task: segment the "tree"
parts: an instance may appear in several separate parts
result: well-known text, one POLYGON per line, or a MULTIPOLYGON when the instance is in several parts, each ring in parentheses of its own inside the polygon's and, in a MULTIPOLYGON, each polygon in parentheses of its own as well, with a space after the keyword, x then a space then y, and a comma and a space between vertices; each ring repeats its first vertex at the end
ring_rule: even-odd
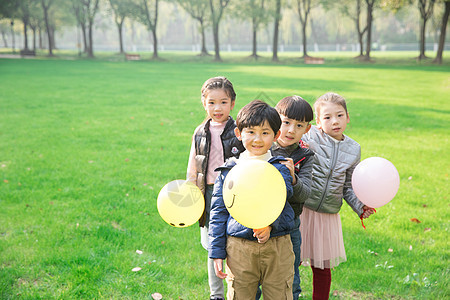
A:
POLYGON ((252 54, 249 56, 258 59, 257 48, 257 34, 263 24, 267 24, 268 19, 270 13, 265 5, 267 2, 264 0, 245 0, 236 4, 233 8, 233 12, 240 18, 244 20, 250 19, 251 23, 252 33, 252 54))
POLYGON ((37 30, 40 30, 43 25, 43 16, 41 8, 38 2, 36 1, 32 1, 32 5, 30 11, 30 20, 29 25, 32 30, 33 34, 33 50, 36 50, 36 44, 37 30))
POLYGON ((114 15, 114 20, 117 26, 119 36, 120 52, 120 53, 124 53, 123 44, 123 25, 125 18, 129 16, 131 13, 130 7, 130 3, 126 1, 122 0, 109 0, 110 5, 114 15))
POLYGON ((95 16, 98 10, 99 4, 99 0, 81 0, 82 6, 85 15, 87 20, 88 30, 89 45, 88 52, 88 56, 90 57, 94 57, 93 48, 93 25, 95 16))
POLYGON ((432 17, 435 0, 418 0, 418 5, 421 17, 420 30, 420 43, 419 41, 420 53, 417 59, 421 60, 426 58, 425 51, 425 40, 426 24, 430 17, 432 17))
POLYGON ((446 33, 446 28, 447 28, 450 11, 450 0, 444 0, 445 10, 442 18, 441 25, 438 49, 436 57, 433 61, 438 64, 442 64, 442 56, 444 48, 446 33))
POLYGON ((374 5, 376 0, 365 0, 367 6, 366 23, 367 30, 366 35, 366 52, 363 58, 364 60, 369 61, 370 61, 371 42, 372 34, 373 13, 374 5))
POLYGON ((209 0, 210 5, 211 17, 211 18, 213 29, 214 46, 215 50, 215 60, 217 61, 221 61, 220 53, 219 36, 219 26, 224 10, 228 4, 229 4, 230 0, 209 0))
POLYGON ((41 0, 41 3, 43 11, 45 24, 47 33, 49 48, 49 56, 54 56, 53 53, 53 43, 51 26, 49 17, 50 11, 50 9, 53 3, 53 0, 41 0))
POLYGON ((279 24, 282 16, 281 15, 281 0, 276 0, 275 6, 274 21, 274 27, 273 42, 272 53, 273 51, 272 57, 272 61, 277 62, 279 61, 278 56, 278 48, 279 24))
POLYGON ((158 54, 158 43, 156 31, 157 27, 158 15, 159 0, 140 0, 136 5, 135 3, 134 10, 136 11, 135 16, 139 22, 146 26, 148 30, 152 31, 153 43, 153 59, 159 59, 158 54))
POLYGON ((362 0, 347 0, 337 5, 340 12, 345 15, 352 19, 355 25, 360 51, 358 58, 363 58, 364 56, 363 52, 364 52, 363 42, 364 40, 364 35, 367 31, 368 25, 367 27, 367 23, 364 27, 361 20, 362 16, 362 0))
POLYGON ((209 3, 207 0, 175 0, 185 11, 191 15, 191 17, 199 22, 199 29, 201 36, 201 51, 200 56, 205 56, 210 55, 206 49, 206 45, 205 30, 207 22, 209 3))
POLYGON ((302 28, 302 34, 303 54, 303 58, 308 57, 307 50, 307 40, 306 31, 308 22, 308 18, 312 7, 311 4, 311 0, 296 0, 297 6, 297 11, 302 28))
POLYGON ((24 0, 20 0, 19 3, 19 12, 21 20, 23 24, 24 42, 24 49, 28 51, 28 28, 30 21, 30 3, 31 1, 24 0))
POLYGON ((88 53, 89 46, 88 44, 86 27, 87 25, 87 21, 83 7, 81 1, 77 0, 72 0, 72 8, 75 14, 77 24, 81 29, 82 33, 82 37, 84 48, 84 53, 88 53))
POLYGON ((19 0, 10 0, 6 1, 0 1, 0 19, 5 18, 9 18, 10 20, 9 25, 10 23, 10 27, 12 39, 12 51, 15 52, 15 40, 14 23, 14 19, 17 17, 19 5, 19 0))

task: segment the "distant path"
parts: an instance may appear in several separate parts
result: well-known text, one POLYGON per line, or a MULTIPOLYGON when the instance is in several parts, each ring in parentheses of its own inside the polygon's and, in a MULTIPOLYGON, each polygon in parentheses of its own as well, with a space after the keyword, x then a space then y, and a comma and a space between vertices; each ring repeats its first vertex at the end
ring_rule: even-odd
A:
POLYGON ((22 56, 18 54, 0 54, 0 58, 18 59, 22 58, 29 59, 34 59, 37 57, 33 56, 22 56))

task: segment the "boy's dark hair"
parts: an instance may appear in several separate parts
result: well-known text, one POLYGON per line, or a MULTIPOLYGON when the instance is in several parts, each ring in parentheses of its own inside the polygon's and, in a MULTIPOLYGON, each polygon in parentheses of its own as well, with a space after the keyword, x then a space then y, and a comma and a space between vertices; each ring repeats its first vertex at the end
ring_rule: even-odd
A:
POLYGON ((288 118, 296 120, 302 122, 311 122, 313 119, 313 111, 309 103, 300 96, 295 95, 293 96, 289 96, 284 98, 278 102, 275 108, 279 114, 286 116, 288 118))
POLYGON ((207 97, 208 93, 208 91, 215 89, 223 89, 227 95, 229 98, 230 96, 231 101, 235 101, 236 95, 232 84, 226 77, 220 76, 218 77, 214 77, 207 80, 205 82, 202 87, 201 92, 202 100, 203 100, 207 97))
POLYGON ((277 111, 272 107, 263 101, 259 100, 254 100, 243 107, 239 112, 237 116, 236 121, 237 128, 241 131, 246 128, 263 125, 266 120, 269 124, 275 135, 276 135, 279 130, 281 126, 281 119, 277 111))

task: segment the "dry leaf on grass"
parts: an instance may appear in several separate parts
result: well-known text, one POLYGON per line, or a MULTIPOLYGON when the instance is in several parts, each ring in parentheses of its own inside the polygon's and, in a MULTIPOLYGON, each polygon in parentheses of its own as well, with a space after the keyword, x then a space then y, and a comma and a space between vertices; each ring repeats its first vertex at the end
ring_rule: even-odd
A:
POLYGON ((143 268, 137 267, 136 267, 132 269, 133 272, 137 272, 141 270, 143 268))
POLYGON ((411 218, 410 220, 413 222, 417 223, 421 223, 421 221, 416 218, 411 218))

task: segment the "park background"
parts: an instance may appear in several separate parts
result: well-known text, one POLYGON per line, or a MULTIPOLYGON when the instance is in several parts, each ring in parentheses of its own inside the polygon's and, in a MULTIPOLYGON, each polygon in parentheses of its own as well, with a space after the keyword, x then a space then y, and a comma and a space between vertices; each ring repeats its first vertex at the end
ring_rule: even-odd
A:
MULTIPOLYGON (((368 60, 364 42, 362 58, 356 46, 352 51, 319 51, 310 54, 324 58, 324 65, 307 65, 302 51, 280 51, 275 62, 272 44, 269 51, 260 50, 258 59, 252 57, 251 45, 241 51, 220 51, 220 61, 213 55, 199 55, 200 49, 181 51, 159 49, 157 59, 148 41, 143 43, 149 48, 134 52, 140 55, 140 61, 127 61, 114 39, 115 49, 95 50, 93 57, 76 47, 76 32, 66 28, 62 36, 56 35, 56 45, 62 45, 65 38, 73 45, 65 49, 57 46, 50 57, 48 47, 36 48, 35 55, 19 55, 24 48, 23 33, 18 32, 16 48, 0 48, 0 299, 83 299, 87 298, 152 299, 152 294, 159 293, 166 299, 204 299, 208 297, 206 254, 199 242, 199 228, 195 225, 184 229, 170 227, 158 215, 155 202, 159 191, 168 181, 184 178, 193 129, 206 117, 200 101, 200 87, 208 77, 224 75, 232 81, 238 95, 233 117, 249 101, 259 98, 273 105, 281 98, 292 94, 302 95, 311 105, 323 92, 334 91, 347 98, 351 121, 345 133, 362 145, 362 159, 378 155, 392 161, 400 173, 400 189, 395 198, 365 222, 367 229, 363 229, 358 217, 344 203, 341 214, 348 261, 332 271, 332 299, 446 299, 450 297, 448 230, 449 226, 448 179, 450 61, 445 50, 441 64, 433 62, 438 53, 435 47, 428 48, 421 59, 418 35, 415 31, 417 48, 407 51, 391 51, 374 48, 368 60)), ((310 268, 301 267, 302 298, 310 299, 312 286, 310 268)), ((379 28, 374 24, 373 36, 379 36, 379 28)), ((410 5, 411 13, 417 7, 410 5)))

